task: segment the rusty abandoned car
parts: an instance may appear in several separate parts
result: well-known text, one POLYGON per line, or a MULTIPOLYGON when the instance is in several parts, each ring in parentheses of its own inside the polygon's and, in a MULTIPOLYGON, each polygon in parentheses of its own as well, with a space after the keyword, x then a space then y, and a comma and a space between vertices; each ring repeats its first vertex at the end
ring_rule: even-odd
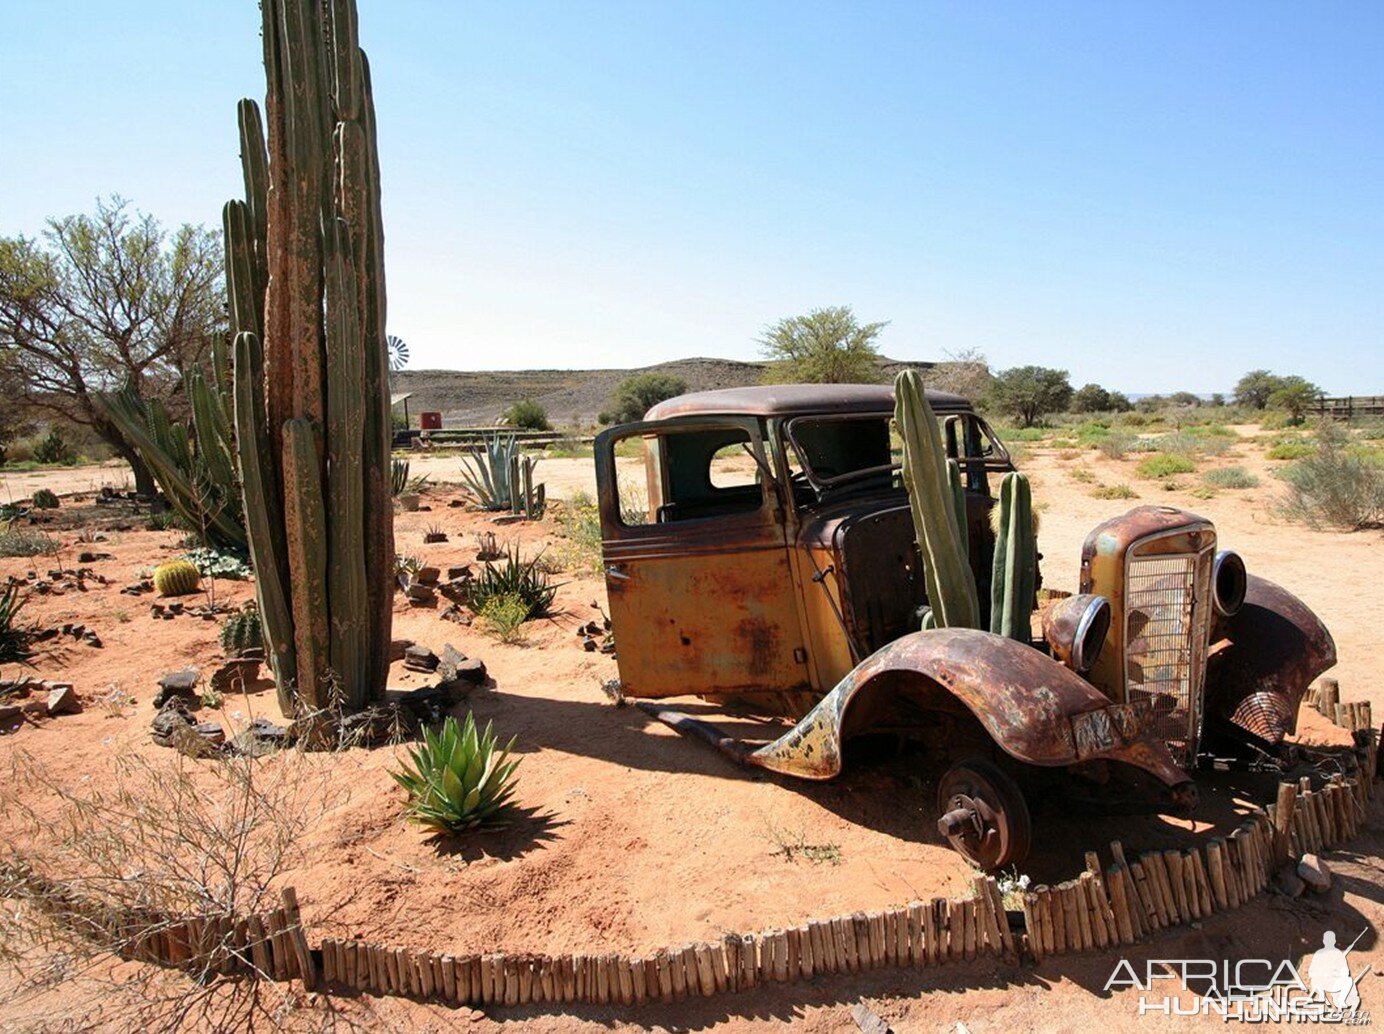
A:
MULTIPOLYGON (((927 586, 892 431, 895 400, 890 386, 787 385, 686 394, 659 404, 641 422, 608 429, 595 442, 605 573, 623 693, 678 730, 706 739, 741 764, 816 781, 840 774, 845 741, 866 734, 891 733, 918 741, 938 772, 939 830, 959 852, 986 869, 1022 861, 1032 839, 1029 798, 1052 785, 1097 800, 1187 810, 1197 801, 1192 776, 1202 765, 1272 761, 1295 726, 1300 698, 1313 678, 1336 662, 1333 640, 1316 615, 1285 590, 1248 572, 1238 555, 1220 549, 1212 522, 1172 507, 1141 506, 1094 528, 1084 544, 1078 593, 1042 592, 1041 630, 1024 641, 970 628, 921 629, 927 586), (708 722, 651 702, 684 694, 797 721, 771 743, 737 740, 708 722), (616 451, 624 442, 643 448, 644 478, 617 472, 616 451)), ((970 562, 982 609, 988 609, 995 481, 1015 468, 1003 444, 964 397, 928 391, 947 452, 961 470, 970 562)))

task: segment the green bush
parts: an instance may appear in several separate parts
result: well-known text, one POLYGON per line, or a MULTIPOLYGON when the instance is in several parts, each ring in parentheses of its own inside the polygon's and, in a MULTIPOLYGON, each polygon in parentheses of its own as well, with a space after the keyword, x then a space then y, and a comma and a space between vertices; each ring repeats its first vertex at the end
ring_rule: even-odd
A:
POLYGON ((1314 527, 1336 527, 1352 530, 1380 526, 1384 521, 1384 463, 1352 453, 1345 432, 1329 421, 1319 427, 1317 446, 1313 453, 1294 462, 1283 472, 1282 477, 1288 487, 1288 496, 1280 507, 1284 515, 1314 527))
POLYGON ((1205 484, 1218 488, 1237 489, 1244 489, 1256 487, 1259 483, 1258 477, 1248 472, 1239 465, 1230 467, 1214 469, 1205 473, 1202 479, 1205 484))
POLYGON ((38 462, 44 464, 69 465, 75 462, 75 457, 70 448, 67 444, 60 429, 53 426, 34 449, 33 458, 38 462))
POLYGON ((546 410, 541 404, 531 399, 523 399, 510 406, 503 415, 502 421, 505 425, 515 428, 536 431, 546 431, 551 429, 546 410))
POLYGON ((516 593, 503 593, 488 597, 479 613, 483 628, 494 635, 499 641, 509 644, 522 643, 526 638, 523 626, 529 617, 529 608, 523 597, 516 593))
POLYGON ((1114 485, 1101 485, 1092 490, 1090 494, 1093 498, 1102 499, 1129 499, 1138 498, 1137 493, 1127 484, 1122 483, 1114 485))
POLYGON ((1311 442, 1297 440, 1299 441, 1283 441, 1276 444, 1267 451, 1266 457, 1271 460, 1297 460, 1313 454, 1317 449, 1311 442))
POLYGON ((408 751, 412 764, 390 775, 408 792, 407 809, 412 820, 439 835, 504 824, 504 811, 515 791, 517 760, 508 760, 515 740, 499 748, 490 722, 482 732, 477 730, 474 715, 469 712, 464 725, 459 725, 455 717, 447 716, 440 731, 426 729, 422 744, 408 751))
POLYGON ((506 548, 504 560, 499 563, 486 562, 482 571, 470 585, 468 600, 470 607, 478 614, 483 614, 487 604, 492 598, 510 595, 520 598, 525 606, 525 620, 545 615, 554 601, 558 587, 539 566, 541 552, 528 561, 521 560, 518 544, 506 548))
POLYGON ((35 490, 32 496, 32 504, 35 509, 55 509, 59 508, 60 504, 58 497, 53 491, 45 488, 35 490))
POLYGON ((1258 420, 1260 428, 1264 430, 1281 430, 1295 425, 1294 421, 1289 413, 1285 411, 1271 410, 1263 413, 1258 420))
POLYGON ((612 399, 613 405, 611 409, 600 413, 598 419, 601 424, 620 424, 641 421, 648 410, 658 403, 686 392, 688 388, 686 381, 676 376, 652 373, 642 373, 626 378, 616 389, 612 399))
POLYGON ((1163 479, 1179 474, 1195 472, 1196 465, 1188 456, 1176 453, 1159 453, 1148 457, 1141 461, 1136 468, 1137 476, 1150 479, 1163 479))

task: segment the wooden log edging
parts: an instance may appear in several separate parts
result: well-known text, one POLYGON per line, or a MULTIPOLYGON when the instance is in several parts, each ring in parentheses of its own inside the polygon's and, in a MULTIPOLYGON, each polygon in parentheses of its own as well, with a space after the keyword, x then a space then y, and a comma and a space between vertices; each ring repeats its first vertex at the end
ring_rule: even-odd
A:
MULTIPOLYGON (((1119 840, 1111 842, 1108 866, 1094 850, 1085 853, 1086 868, 1076 879, 1017 892, 1019 909, 1007 912, 996 878, 976 873, 968 897, 916 901, 898 907, 813 920, 790 928, 740 934, 629 956, 623 954, 437 953, 349 939, 325 938, 312 950, 292 887, 282 890, 283 907, 241 919, 227 915, 174 919, 147 914, 119 915, 94 902, 85 906, 66 888, 26 873, 60 910, 109 940, 115 934, 126 957, 190 970, 280 981, 301 979, 308 988, 336 989, 465 1005, 517 1006, 548 1003, 635 1004, 738 992, 764 984, 889 967, 929 967, 980 957, 999 957, 1011 962, 1093 950, 1112 950, 1246 904, 1268 888, 1274 872, 1290 858, 1331 849, 1355 837, 1364 825, 1376 766, 1370 759, 1355 779, 1336 774, 1314 791, 1310 779, 1281 783, 1274 803, 1254 809, 1237 828, 1198 847, 1148 851, 1130 858, 1119 840)), ((1371 720, 1369 706, 1344 708, 1325 680, 1308 695, 1310 705, 1364 724, 1371 720)), ((1373 760, 1379 731, 1366 724, 1351 730, 1373 760)))

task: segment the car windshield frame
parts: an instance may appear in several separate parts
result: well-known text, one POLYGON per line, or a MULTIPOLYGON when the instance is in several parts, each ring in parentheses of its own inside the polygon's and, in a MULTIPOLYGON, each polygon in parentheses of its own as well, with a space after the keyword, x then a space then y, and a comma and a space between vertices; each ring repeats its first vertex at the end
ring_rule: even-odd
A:
MULTIPOLYGON (((893 476, 901 470, 902 464, 891 459, 889 463, 860 468, 828 477, 821 476, 813 468, 795 432, 798 427, 806 423, 881 420, 888 426, 893 417, 893 412, 882 412, 806 414, 796 415, 783 423, 784 440, 792 450, 808 483, 820 494, 848 485, 869 481, 882 476, 887 477, 891 488, 900 487, 893 476)), ((1014 470, 1013 461, 1005 446, 983 418, 978 413, 968 410, 957 412, 944 412, 935 415, 945 439, 945 424, 951 418, 969 418, 974 421, 983 443, 988 444, 988 450, 975 457, 953 457, 967 473, 979 465, 985 471, 1002 472, 1014 470)))

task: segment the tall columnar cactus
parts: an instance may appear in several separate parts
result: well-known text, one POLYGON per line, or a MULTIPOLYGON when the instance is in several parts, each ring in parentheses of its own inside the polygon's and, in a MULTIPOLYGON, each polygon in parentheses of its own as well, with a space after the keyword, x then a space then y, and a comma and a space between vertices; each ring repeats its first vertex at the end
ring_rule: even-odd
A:
POLYGON ((979 627, 978 599, 974 576, 968 563, 965 522, 958 517, 957 502, 938 426, 916 371, 903 371, 895 380, 895 419, 903 444, 903 471, 918 543, 922 554, 927 594, 932 610, 931 623, 937 627, 979 627))
POLYGON ((1037 554, 1030 485, 1026 476, 1017 472, 1009 472, 1002 479, 997 507, 998 521, 993 558, 990 632, 1028 643, 1031 639, 1031 616, 1036 586, 1037 554))
POLYGON ((357 710, 382 696, 388 664, 392 599, 393 538, 389 459, 389 418, 382 229, 373 104, 366 58, 359 48, 354 0, 262 0, 267 136, 254 101, 242 100, 238 112, 246 200, 228 202, 223 213, 228 284, 235 335, 233 360, 236 434, 245 512, 268 655, 284 706, 307 714, 339 705, 357 710))

